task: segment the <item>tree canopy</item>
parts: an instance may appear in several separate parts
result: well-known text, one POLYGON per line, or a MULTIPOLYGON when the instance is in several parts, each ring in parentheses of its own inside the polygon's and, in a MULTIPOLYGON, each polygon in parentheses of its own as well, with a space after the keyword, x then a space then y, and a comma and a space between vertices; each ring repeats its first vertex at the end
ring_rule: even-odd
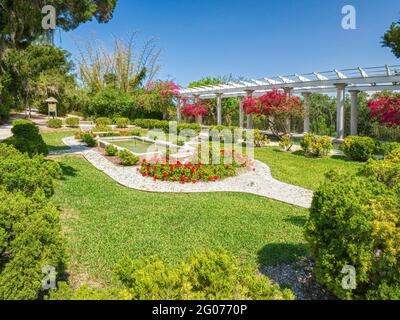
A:
POLYGON ((42 8, 47 5, 51 5, 55 7, 56 11, 56 22, 57 26, 66 31, 74 29, 80 24, 91 20, 94 18, 100 23, 106 23, 112 18, 117 0, 25 0, 0 0, 0 52, 8 48, 16 48, 18 49, 25 48, 40 36, 44 35, 47 31, 42 28, 42 20, 44 16, 42 13, 42 8))
POLYGON ((390 48, 393 54, 398 58, 400 58, 400 21, 396 23, 392 23, 389 30, 385 33, 382 39, 382 46, 385 47, 390 48))

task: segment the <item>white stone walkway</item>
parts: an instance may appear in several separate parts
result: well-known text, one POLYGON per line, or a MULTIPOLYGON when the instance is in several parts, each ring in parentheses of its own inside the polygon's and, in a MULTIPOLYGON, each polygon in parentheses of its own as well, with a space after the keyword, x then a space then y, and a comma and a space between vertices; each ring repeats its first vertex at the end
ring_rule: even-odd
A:
POLYGON ((228 178, 224 180, 210 183, 184 184, 170 182, 154 181, 148 177, 144 177, 134 168, 117 166, 95 149, 89 149, 85 147, 72 137, 62 141, 72 149, 66 153, 81 153, 90 163, 120 184, 129 188, 145 191, 167 193, 199 193, 222 192, 233 192, 254 194, 305 208, 309 208, 312 202, 313 192, 309 190, 281 182, 272 177, 270 168, 265 164, 258 161, 255 161, 252 167, 256 171, 249 171, 235 177, 228 178))

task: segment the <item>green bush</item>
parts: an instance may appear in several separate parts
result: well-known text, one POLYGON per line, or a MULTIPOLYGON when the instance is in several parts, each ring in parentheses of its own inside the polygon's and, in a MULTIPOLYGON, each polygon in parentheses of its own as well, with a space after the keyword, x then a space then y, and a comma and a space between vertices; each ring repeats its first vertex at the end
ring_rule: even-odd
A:
POLYGON ((95 121, 96 125, 99 126, 107 126, 112 125, 112 120, 110 118, 104 117, 100 117, 102 118, 97 118, 95 121))
POLYGON ((129 124, 129 119, 127 118, 119 118, 115 119, 115 121, 117 128, 127 128, 129 124))
POLYGON ((55 129, 62 128, 63 123, 61 119, 51 119, 49 120, 48 121, 48 127, 55 129))
POLYGON ((70 117, 66 119, 65 122, 68 127, 70 127, 74 128, 79 127, 80 121, 80 119, 76 117, 70 117))
POLYGON ((35 193, 40 188, 47 196, 51 196, 54 192, 54 183, 53 178, 57 178, 61 176, 61 170, 58 163, 44 160, 42 156, 35 156, 31 159, 27 154, 23 154, 18 151, 12 146, 8 146, 4 144, 0 144, 0 184, 8 191, 20 191, 29 196, 35 193))
POLYGON ((93 136, 92 134, 84 134, 81 138, 82 141, 88 145, 86 146, 93 148, 91 147, 95 147, 97 146, 97 142, 93 136))
POLYGON ((379 152, 379 142, 374 139, 369 137, 353 136, 348 136, 343 142, 341 149, 345 154, 347 156, 351 159, 357 161, 366 161, 369 159, 373 158, 375 154, 379 152))
POLYGON ((279 147, 284 151, 290 151, 294 144, 290 135, 284 135, 279 142, 279 147))
POLYGON ((108 133, 113 131, 112 127, 111 127, 107 125, 96 125, 96 126, 93 130, 93 132, 108 133))
POLYGON ((156 257, 143 258, 139 260, 124 259, 116 267, 115 274, 133 300, 258 300, 272 300, 293 299, 294 295, 287 289, 282 291, 278 286, 270 283, 269 279, 257 273, 249 267, 240 264, 237 258, 224 251, 216 252, 207 251, 196 254, 191 258, 175 266, 169 265, 156 257))
MULTIPOLYGON (((131 95, 120 90, 112 88, 104 88, 99 91, 92 97, 88 103, 88 106, 85 112, 87 115, 97 117, 108 117, 110 118, 128 116, 132 112, 134 108, 131 95)), ((107 123, 108 125, 112 123, 107 123)))
POLYGON ((400 299, 400 200, 400 188, 391 188, 392 184, 386 175, 391 175, 392 171, 381 170, 380 166, 374 168, 370 162, 365 173, 370 172, 370 176, 346 176, 336 172, 332 172, 328 175, 328 179, 315 194, 313 201, 309 220, 306 225, 305 235, 316 263, 315 270, 318 281, 327 286, 340 299, 400 299), (343 288, 342 283, 346 274, 342 273, 344 266, 351 266, 355 268, 356 274, 355 282, 356 286, 351 290, 343 288))
MULTIPOLYGON (((146 129, 159 129, 163 131, 165 133, 169 133, 170 123, 170 122, 169 121, 165 121, 152 119, 136 119, 133 123, 135 126, 140 127, 146 129)), ((188 123, 176 123, 178 134, 185 130, 191 130, 195 132, 197 135, 201 130, 201 129, 200 125, 196 124, 188 123)))
POLYGON ((58 211, 44 196, 43 192, 39 188, 30 199, 21 193, 9 193, 0 188, 0 300, 37 300, 42 292, 42 280, 44 276, 42 268, 48 266, 53 266, 57 272, 62 272, 65 261, 65 244, 61 236, 61 228, 58 211))
POLYGON ((318 157, 323 157, 329 155, 330 152, 333 148, 332 140, 327 136, 317 136, 311 133, 307 133, 301 140, 300 144, 305 154, 318 157))
POLYGON ((118 152, 118 148, 115 146, 111 144, 110 144, 105 147, 105 152, 107 156, 115 156, 118 152))
POLYGON ((254 146, 257 147, 262 147, 267 145, 271 142, 270 141, 265 134, 263 134, 260 130, 256 129, 255 131, 254 129, 254 146))
POLYGON ((129 135, 133 136, 137 136, 140 137, 144 136, 146 133, 144 129, 138 129, 137 128, 130 130, 130 131, 129 135))
POLYGON ((39 133, 39 129, 32 121, 23 119, 13 121, 13 128, 11 129, 13 136, 2 142, 8 145, 12 145, 18 150, 23 153, 27 153, 31 157, 38 154, 44 155, 48 155, 48 149, 42 137, 39 133))
POLYGON ((400 143, 396 142, 385 142, 387 143, 382 143, 380 147, 380 153, 384 155, 385 156, 392 152, 393 151, 397 149, 400 149, 400 143))
POLYGON ((133 166, 137 164, 140 160, 139 157, 138 157, 132 153, 126 150, 123 150, 118 152, 118 156, 120 159, 120 164, 124 166, 133 166))

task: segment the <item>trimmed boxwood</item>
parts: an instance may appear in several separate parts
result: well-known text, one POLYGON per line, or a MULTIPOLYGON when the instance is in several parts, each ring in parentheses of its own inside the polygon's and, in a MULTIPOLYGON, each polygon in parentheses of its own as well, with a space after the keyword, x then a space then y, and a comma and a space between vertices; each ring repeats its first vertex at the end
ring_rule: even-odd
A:
POLYGON ((8 145, 12 145, 18 150, 23 153, 27 153, 31 157, 38 154, 44 155, 48 155, 48 149, 42 137, 39 133, 39 128, 30 120, 20 119, 13 122, 13 128, 11 129, 13 136, 2 142, 8 145))
POLYGON ((61 128, 62 128, 63 123, 61 119, 52 119, 48 120, 48 127, 56 129, 61 128))
POLYGON ((129 123, 129 119, 127 118, 117 118, 115 119, 115 123, 117 127, 118 128, 119 128, 123 129, 128 127, 129 123))
POLYGON ((96 125, 99 126, 105 126, 112 125, 112 120, 110 118, 104 117, 100 117, 95 120, 96 125))
POLYGON ((70 127, 74 128, 79 127, 80 121, 80 119, 76 117, 70 117, 65 120, 66 125, 69 127, 70 127))
POLYGON ((378 141, 374 139, 369 137, 355 136, 348 136, 343 142, 341 149, 345 154, 347 156, 351 159, 357 161, 361 161, 365 162, 369 159, 373 158, 376 153, 379 153, 379 148, 380 146, 378 141))

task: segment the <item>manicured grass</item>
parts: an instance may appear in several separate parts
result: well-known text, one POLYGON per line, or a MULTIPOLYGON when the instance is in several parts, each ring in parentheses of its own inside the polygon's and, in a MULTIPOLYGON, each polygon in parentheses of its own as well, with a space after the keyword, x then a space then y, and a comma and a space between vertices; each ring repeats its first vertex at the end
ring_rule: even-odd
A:
POLYGON ((41 133, 42 136, 49 149, 49 151, 58 151, 67 150, 70 148, 69 147, 63 144, 62 139, 68 137, 73 136, 75 132, 76 131, 70 130, 72 131, 65 131, 53 132, 41 133))
POLYGON ((125 255, 136 257, 157 255, 171 262, 177 263, 197 250, 208 248, 225 248, 250 263, 271 264, 292 261, 307 254, 303 236, 302 228, 307 216, 307 210, 253 195, 228 193, 192 194, 179 194, 149 193, 132 190, 121 186, 97 170, 82 158, 71 156, 58 157, 65 173, 65 178, 58 183, 53 201, 63 209, 63 227, 69 243, 70 258, 69 271, 73 280, 79 278, 108 283, 113 281, 110 272, 117 261, 125 255))
POLYGON ((333 169, 338 169, 350 175, 356 172, 364 164, 357 162, 349 161, 341 157, 313 158, 307 157, 299 152, 295 153, 289 153, 280 151, 278 148, 269 147, 267 148, 259 148, 255 149, 255 158, 269 165, 272 171, 272 175, 277 179, 281 181, 296 185, 313 190, 316 190, 320 184, 324 181, 326 173, 333 169))

